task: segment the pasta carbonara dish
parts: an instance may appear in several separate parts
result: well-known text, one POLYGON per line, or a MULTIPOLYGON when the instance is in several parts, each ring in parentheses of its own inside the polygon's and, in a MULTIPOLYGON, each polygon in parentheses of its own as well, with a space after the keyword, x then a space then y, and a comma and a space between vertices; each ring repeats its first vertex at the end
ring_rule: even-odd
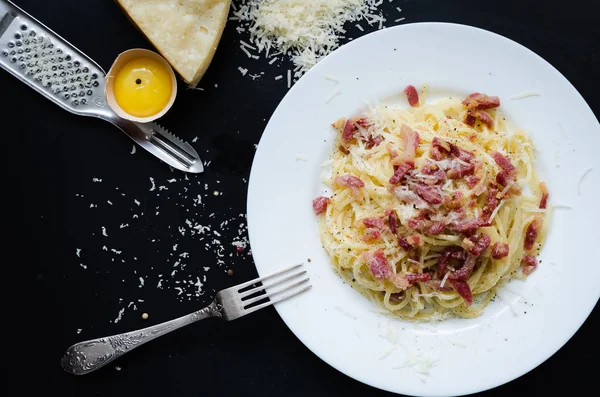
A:
POLYGON ((532 141, 523 131, 510 129, 498 109, 500 102, 498 97, 474 93, 465 98, 445 98, 430 104, 420 103, 419 94, 412 85, 405 89, 411 107, 407 109, 379 105, 371 108, 363 116, 337 120, 334 124, 338 137, 324 181, 332 190, 330 197, 316 197, 312 205, 319 218, 320 238, 336 269, 354 288, 392 313, 405 319, 426 320, 442 319, 452 316, 470 318, 479 316, 503 283, 514 278, 524 278, 536 269, 538 255, 546 237, 551 209, 545 184, 539 180, 534 167, 535 150, 532 141))

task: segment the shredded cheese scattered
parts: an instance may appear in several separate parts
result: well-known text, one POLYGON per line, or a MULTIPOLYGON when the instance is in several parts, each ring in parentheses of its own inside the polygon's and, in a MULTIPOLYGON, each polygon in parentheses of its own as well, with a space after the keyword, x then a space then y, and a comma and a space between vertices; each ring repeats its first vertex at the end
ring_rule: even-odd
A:
POLYGON ((323 77, 327 80, 328 80, 338 83, 336 82, 340 82, 339 81, 336 77, 331 75, 332 74, 324 74, 323 77))
POLYGON ((298 73, 297 77, 301 76, 321 59, 339 46, 341 37, 346 33, 344 26, 347 22, 355 22, 364 21, 371 26, 375 24, 377 28, 382 29, 385 19, 378 10, 383 0, 241 0, 233 14, 242 24, 240 31, 248 30, 250 34, 250 41, 257 49, 258 53, 265 53, 267 59, 273 53, 290 55, 298 73))
POLYGON ((394 352, 397 350, 395 347, 389 349, 380 356, 379 360, 382 360, 388 357, 394 352))
POLYGON ((584 179, 592 170, 592 168, 589 168, 583 173, 578 182, 577 188, 578 196, 581 196, 581 185, 584 179))
POLYGON ((338 88, 336 88, 326 99, 325 103, 327 104, 331 102, 337 95, 341 94, 341 90, 338 88))
POLYGON ((356 320, 357 318, 353 315, 349 313, 343 309, 339 306, 338 307, 336 304, 335 309, 339 311, 343 314, 351 319, 356 320))
POLYGON ((558 204, 560 205, 553 205, 552 208, 555 209, 572 209, 572 206, 568 205, 564 205, 558 204))
POLYGON ((522 99, 535 96, 541 96, 541 93, 536 91, 528 91, 514 96, 509 99, 514 100, 522 99))

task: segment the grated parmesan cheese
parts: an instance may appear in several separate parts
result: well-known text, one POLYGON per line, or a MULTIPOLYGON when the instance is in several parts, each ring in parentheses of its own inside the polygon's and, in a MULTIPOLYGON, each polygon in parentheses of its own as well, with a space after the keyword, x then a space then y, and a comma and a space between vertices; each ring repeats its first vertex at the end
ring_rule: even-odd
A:
POLYGON ((541 96, 541 93, 536 91, 528 91, 514 96, 509 99, 514 100, 522 99, 535 96, 541 96))
POLYGON ((592 168, 589 168, 583 173, 578 182, 577 187, 578 196, 581 196, 581 185, 584 179, 592 170, 592 168))
MULTIPOLYGON (((268 59, 270 54, 279 53, 290 55, 298 73, 297 77, 301 76, 321 59, 339 46, 339 41, 346 32, 343 26, 348 22, 355 22, 364 21, 372 27, 375 23, 378 29, 383 28, 384 17, 376 9, 382 4, 382 0, 240 0, 239 9, 233 12, 233 16, 239 20, 242 25, 238 31, 243 31, 247 30, 250 34, 250 41, 257 49, 258 53, 264 53, 268 59)), ((358 29, 364 30, 361 25, 356 24, 358 29)))
POLYGON ((440 284, 440 288, 443 288, 450 274, 450 272, 446 272, 446 273, 443 278, 440 284))
POLYGON ((326 99, 325 103, 327 104, 331 102, 337 95, 341 94, 341 90, 338 88, 336 88, 326 99))
POLYGON ((327 73, 322 76, 327 80, 329 80, 337 83, 338 82, 340 81, 334 76, 330 74, 327 74, 327 73))
POLYGON ((358 319, 356 317, 348 312, 339 306, 337 304, 334 308, 349 318, 354 320, 358 319))
POLYGON ((502 206, 505 202, 505 200, 501 200, 501 201, 497 207, 496 205, 496 207, 490 216, 488 223, 491 224, 494 218, 497 214, 502 206))

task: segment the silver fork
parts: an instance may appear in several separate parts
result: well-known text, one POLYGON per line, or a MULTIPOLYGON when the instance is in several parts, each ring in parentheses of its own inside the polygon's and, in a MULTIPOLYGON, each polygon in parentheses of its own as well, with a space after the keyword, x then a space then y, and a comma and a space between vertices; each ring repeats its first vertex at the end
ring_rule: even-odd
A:
POLYGON ((128 352, 143 344, 175 330, 209 317, 217 317, 227 321, 233 320, 296 295, 311 288, 310 280, 299 264, 265 276, 219 291, 212 302, 205 308, 170 321, 146 328, 121 334, 84 341, 73 345, 67 349, 61 360, 61 365, 66 372, 76 375, 83 375, 94 371, 102 367, 128 352), (260 282, 264 285, 254 286, 260 282))

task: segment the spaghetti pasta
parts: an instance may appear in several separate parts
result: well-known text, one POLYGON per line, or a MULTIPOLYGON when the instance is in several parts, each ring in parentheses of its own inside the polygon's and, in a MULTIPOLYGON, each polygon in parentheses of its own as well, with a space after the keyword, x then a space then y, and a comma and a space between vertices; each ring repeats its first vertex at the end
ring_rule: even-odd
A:
POLYGON ((340 137, 331 156, 330 170, 323 179, 333 192, 330 198, 318 197, 313 204, 319 218, 320 239, 336 270, 358 291, 392 313, 406 319, 423 320, 442 319, 452 316, 470 318, 479 316, 502 284, 513 278, 525 278, 537 265, 536 257, 545 241, 551 210, 545 185, 540 183, 534 167, 535 151, 531 139, 521 130, 512 131, 498 109, 499 99, 481 94, 472 94, 467 99, 447 98, 407 109, 383 105, 371 106, 363 116, 335 122, 340 137))

